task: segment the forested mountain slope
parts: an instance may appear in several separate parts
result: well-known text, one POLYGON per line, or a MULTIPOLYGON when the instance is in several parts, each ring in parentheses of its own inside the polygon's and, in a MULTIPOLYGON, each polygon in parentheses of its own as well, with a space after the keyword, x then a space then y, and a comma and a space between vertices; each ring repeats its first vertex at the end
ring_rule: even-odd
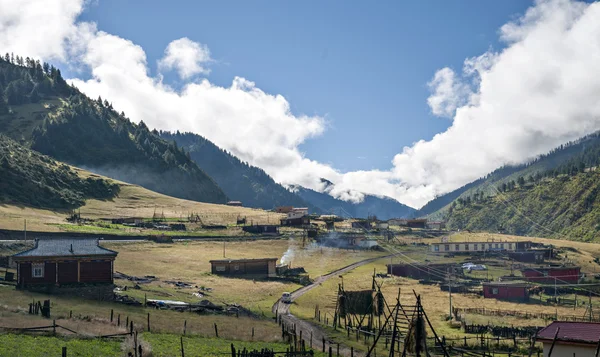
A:
POLYGON ((318 213, 322 210, 317 207, 306 202, 297 195, 276 182, 261 169, 243 162, 236 157, 221 149, 210 141, 199 135, 192 133, 173 133, 160 131, 160 136, 170 142, 174 141, 180 147, 189 152, 191 158, 209 175, 214 179, 230 199, 242 201, 244 206, 267 209, 271 209, 280 206, 309 207, 310 213, 318 213))
POLYGON ((542 178, 537 181, 523 180, 495 196, 475 198, 455 201, 449 209, 448 226, 452 229, 461 229, 478 230, 494 232, 498 231, 511 234, 541 236, 586 241, 600 241, 600 171, 586 171, 569 175, 563 174, 553 177, 542 178))
POLYGON ((594 133, 573 142, 566 143, 526 164, 502 167, 483 177, 458 189, 432 200, 415 213, 414 216, 428 216, 433 219, 444 219, 447 215, 451 203, 459 198, 464 200, 482 195, 486 197, 495 195, 501 190, 509 185, 513 185, 521 178, 526 179, 530 177, 539 179, 543 176, 554 176, 562 173, 566 174, 581 171, 586 167, 594 167, 600 164, 600 133, 594 133))
POLYGON ((134 124, 122 113, 117 113, 109 102, 100 98, 92 100, 65 82, 57 68, 31 60, 6 55, 0 62, 0 132, 35 150, 61 161, 81 167, 100 174, 139 185, 171 196, 205 202, 226 203, 227 197, 214 181, 195 164, 185 151, 159 137, 158 132, 149 130, 144 123, 134 124))
POLYGON ((119 185, 104 179, 92 177, 82 178, 70 167, 53 159, 22 146, 6 136, 0 134, 0 202, 8 204, 16 204, 42 208, 57 209, 70 209, 84 205, 86 199, 109 199, 115 196, 119 191, 119 185))

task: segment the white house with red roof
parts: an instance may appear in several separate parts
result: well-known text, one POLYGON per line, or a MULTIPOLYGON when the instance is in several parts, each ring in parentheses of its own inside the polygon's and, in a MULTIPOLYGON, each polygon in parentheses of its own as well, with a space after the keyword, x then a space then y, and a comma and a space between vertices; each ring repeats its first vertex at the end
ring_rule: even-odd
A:
POLYGON ((555 321, 538 332, 537 337, 537 341, 543 343, 544 357, 593 357, 598 356, 597 351, 600 341, 600 323, 586 322, 571 322, 555 321), (551 347, 556 335, 556 340, 553 348, 551 347))

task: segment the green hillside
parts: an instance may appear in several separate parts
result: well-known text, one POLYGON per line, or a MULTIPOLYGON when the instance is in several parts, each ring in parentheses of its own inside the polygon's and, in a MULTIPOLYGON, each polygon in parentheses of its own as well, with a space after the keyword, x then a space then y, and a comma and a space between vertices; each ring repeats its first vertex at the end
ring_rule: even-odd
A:
POLYGON ((109 199, 115 196, 119 191, 119 185, 100 178, 89 177, 84 179, 68 166, 20 145, 4 135, 0 135, 0 202, 11 204, 21 204, 34 207, 54 209, 69 209, 81 206, 85 203, 85 199, 109 199))
POLYGON ((440 196, 428 203, 415 213, 414 216, 427 216, 432 219, 446 219, 451 203, 459 199, 464 200, 478 196, 490 197, 495 195, 504 186, 516 183, 521 178, 539 178, 543 176, 553 176, 560 173, 566 174, 586 168, 598 166, 600 162, 600 133, 594 133, 573 142, 566 143, 526 164, 502 167, 485 176, 449 193, 440 196))
POLYGON ((17 56, 14 60, 8 57, 0 61, 0 132, 37 151, 59 160, 112 178, 136 184, 170 196, 204 202, 226 203, 227 197, 214 181, 195 164, 185 151, 161 139, 156 131, 150 131, 143 122, 134 125, 123 113, 117 113, 109 102, 100 98, 92 100, 64 81, 59 70, 51 66, 17 56))
POLYGON ((208 174, 217 182, 230 199, 242 201, 243 206, 267 209, 271 209, 278 206, 309 207, 310 213, 321 213, 320 209, 314 205, 308 203, 298 196, 273 180, 268 174, 261 169, 244 162, 220 148, 202 136, 192 133, 173 133, 160 131, 160 136, 167 141, 175 141, 177 145, 189 152, 192 159, 208 174))
POLYGON ((448 217, 448 226, 453 229, 462 229, 501 232, 517 235, 525 235, 560 238, 583 241, 600 241, 600 171, 589 171, 568 175, 562 174, 556 177, 542 178, 538 181, 522 180, 513 187, 498 193, 494 196, 455 201, 450 207, 448 217))

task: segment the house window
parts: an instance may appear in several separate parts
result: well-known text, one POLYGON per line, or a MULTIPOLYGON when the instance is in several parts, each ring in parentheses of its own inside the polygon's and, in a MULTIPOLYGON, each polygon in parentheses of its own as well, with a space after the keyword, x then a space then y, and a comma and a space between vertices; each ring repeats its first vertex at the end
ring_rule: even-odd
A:
POLYGON ((496 249, 498 249, 498 243, 496 243, 495 246, 496 249))
POLYGON ((460 251, 459 244, 456 244, 455 247, 455 251, 460 251))
POLYGON ((504 245, 502 242, 500 245, 501 250, 502 249, 504 249, 504 245))
POLYGON ((468 251, 469 249, 469 244, 465 244, 465 250, 468 251))
POLYGON ((476 242, 474 245, 474 250, 478 250, 478 245, 476 242))
POLYGON ((234 269, 235 271, 239 271, 239 265, 234 265, 234 269))
POLYGON ((216 271, 222 272, 226 271, 226 267, 224 266, 216 266, 216 271))
POLYGON ((498 292, 498 288, 492 288, 491 291, 492 295, 497 295, 499 291, 498 292))
POLYGON ((43 278, 44 276, 44 263, 33 263, 32 266, 32 277, 35 278, 43 278))
POLYGON ((509 243, 508 245, 508 249, 512 250, 512 243, 509 243))
POLYGON ((445 252, 446 251, 449 251, 449 246, 447 243, 444 247, 445 252))
POLYGON ((491 248, 492 250, 493 246, 490 242, 489 247, 490 250, 491 248))
POLYGON ((439 251, 439 245, 434 245, 434 251, 437 251, 435 252, 439 251))

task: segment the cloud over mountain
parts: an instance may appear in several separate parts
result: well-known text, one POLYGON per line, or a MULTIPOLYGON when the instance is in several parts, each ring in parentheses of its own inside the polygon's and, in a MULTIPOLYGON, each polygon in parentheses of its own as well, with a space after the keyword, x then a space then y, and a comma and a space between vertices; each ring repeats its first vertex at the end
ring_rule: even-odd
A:
POLYGON ((362 200, 359 191, 393 197, 408 205, 419 206, 435 196, 447 192, 481 176, 503 164, 523 162, 556 146, 600 128, 600 20, 600 3, 589 4, 567 0, 539 0, 521 17, 504 25, 499 31, 506 48, 466 58, 462 69, 441 68, 428 83, 432 93, 427 101, 434 115, 451 117, 452 125, 428 141, 421 140, 394 156, 391 169, 342 173, 330 166, 306 158, 298 147, 308 139, 325 134, 326 122, 322 116, 294 114, 284 96, 265 92, 249 79, 235 76, 229 86, 218 86, 199 76, 208 74, 212 60, 209 47, 186 38, 176 39, 168 45, 158 67, 160 71, 175 70, 184 82, 182 89, 176 90, 151 73, 144 49, 129 40, 98 30, 96 24, 79 21, 77 17, 84 8, 84 0, 56 0, 40 9, 36 1, 21 1, 17 6, 11 0, 0 0, 0 50, 61 61, 71 68, 86 69, 71 82, 94 99, 99 95, 112 101, 114 107, 136 121, 144 120, 150 127, 167 130, 191 131, 202 135, 244 160, 262 168, 280 182, 322 189, 321 176, 335 183, 335 189, 329 194, 349 200, 362 200))

